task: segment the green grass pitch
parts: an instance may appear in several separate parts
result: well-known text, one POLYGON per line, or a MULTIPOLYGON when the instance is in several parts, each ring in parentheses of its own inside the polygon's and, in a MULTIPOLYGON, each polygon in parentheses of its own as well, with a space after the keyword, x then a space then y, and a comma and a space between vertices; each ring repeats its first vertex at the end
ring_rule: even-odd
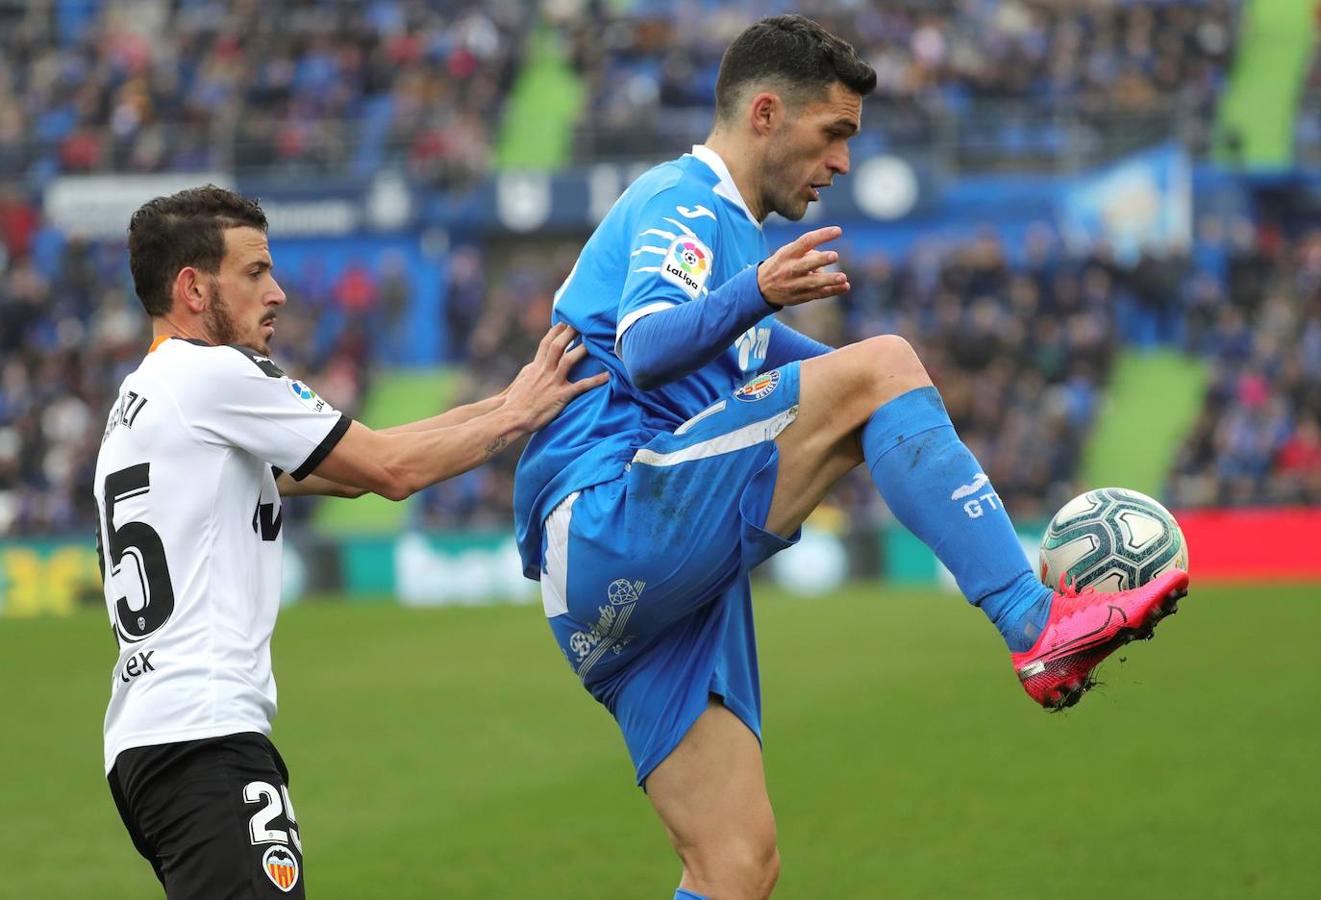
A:
MULTIPOLYGON (((1074 710, 1051 716, 1032 707, 1017 685, 997 636, 980 615, 952 596, 858 585, 829 598, 804 601, 762 590, 759 611, 768 778, 779 822, 783 869, 778 898, 995 898, 1015 896, 1218 898, 1314 896, 1321 874, 1316 848, 1321 810, 1321 663, 1321 585, 1195 588, 1151 644, 1133 644, 1100 670, 1105 684, 1074 710)), ((630 765, 612 721, 579 687, 549 639, 538 607, 414 609, 310 602, 285 612, 273 648, 282 705, 273 736, 290 766, 312 897, 327 898, 669 898, 680 872, 644 795, 632 786, 630 765)), ((0 897, 116 899, 161 896, 146 864, 136 856, 115 814, 100 769, 100 725, 114 650, 104 618, 88 612, 67 620, 0 621, 0 674, 4 674, 0 848, 0 897)))

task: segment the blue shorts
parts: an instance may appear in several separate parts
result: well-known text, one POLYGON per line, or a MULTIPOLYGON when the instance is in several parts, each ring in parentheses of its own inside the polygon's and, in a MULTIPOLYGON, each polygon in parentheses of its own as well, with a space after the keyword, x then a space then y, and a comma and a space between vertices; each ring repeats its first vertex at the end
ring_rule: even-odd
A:
POLYGON ((796 418, 799 400, 799 365, 793 363, 761 375, 670 433, 660 434, 638 450, 622 476, 571 494, 550 513, 544 525, 543 601, 554 637, 584 686, 617 718, 641 783, 675 748, 715 694, 760 738, 760 695, 749 578, 749 570, 798 539, 785 539, 764 530, 776 481, 778 454, 774 439, 796 418))

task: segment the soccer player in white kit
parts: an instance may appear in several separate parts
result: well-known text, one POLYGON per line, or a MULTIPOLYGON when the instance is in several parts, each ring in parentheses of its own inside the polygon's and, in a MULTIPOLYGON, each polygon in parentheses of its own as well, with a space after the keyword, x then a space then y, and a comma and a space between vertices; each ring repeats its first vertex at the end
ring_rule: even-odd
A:
POLYGON ((350 420, 270 359, 270 344, 285 297, 273 276, 265 216, 257 202, 209 185, 153 200, 134 213, 129 230, 130 261, 137 293, 153 322, 154 341, 139 368, 125 378, 109 416, 96 467, 98 542, 109 616, 119 647, 105 722, 105 767, 113 798, 137 849, 150 861, 169 898, 304 897, 302 849, 284 763, 268 736, 277 705, 269 645, 281 597, 281 495, 316 493, 352 497, 370 491, 395 499, 472 468, 553 418, 571 398, 606 381, 605 375, 570 383, 566 374, 586 351, 566 350, 576 335, 563 325, 546 334, 535 357, 502 394, 422 421, 376 432, 350 420))

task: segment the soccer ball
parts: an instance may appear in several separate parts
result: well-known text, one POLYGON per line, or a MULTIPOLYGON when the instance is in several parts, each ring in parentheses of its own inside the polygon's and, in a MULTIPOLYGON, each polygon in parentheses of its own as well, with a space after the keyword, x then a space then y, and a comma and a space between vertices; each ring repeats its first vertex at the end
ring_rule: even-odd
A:
POLYGON ((1115 592, 1135 588, 1174 568, 1188 569, 1188 553, 1184 535, 1172 515, 1157 501, 1139 492, 1121 488, 1104 488, 1086 492, 1065 504, 1049 523, 1041 545, 1039 571, 1043 583, 1058 591, 1063 574, 1065 584, 1081 589, 1089 586, 1100 592, 1115 592))

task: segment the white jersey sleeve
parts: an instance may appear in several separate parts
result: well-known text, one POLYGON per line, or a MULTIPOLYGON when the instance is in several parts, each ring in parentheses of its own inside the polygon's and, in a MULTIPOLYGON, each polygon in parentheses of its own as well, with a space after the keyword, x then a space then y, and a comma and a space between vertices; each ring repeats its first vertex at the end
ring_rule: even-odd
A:
POLYGON ((304 382, 287 376, 273 361, 247 347, 216 347, 205 365, 174 392, 183 417, 203 441, 240 448, 290 474, 296 481, 305 478, 324 460, 348 429, 351 421, 321 397, 304 382))

